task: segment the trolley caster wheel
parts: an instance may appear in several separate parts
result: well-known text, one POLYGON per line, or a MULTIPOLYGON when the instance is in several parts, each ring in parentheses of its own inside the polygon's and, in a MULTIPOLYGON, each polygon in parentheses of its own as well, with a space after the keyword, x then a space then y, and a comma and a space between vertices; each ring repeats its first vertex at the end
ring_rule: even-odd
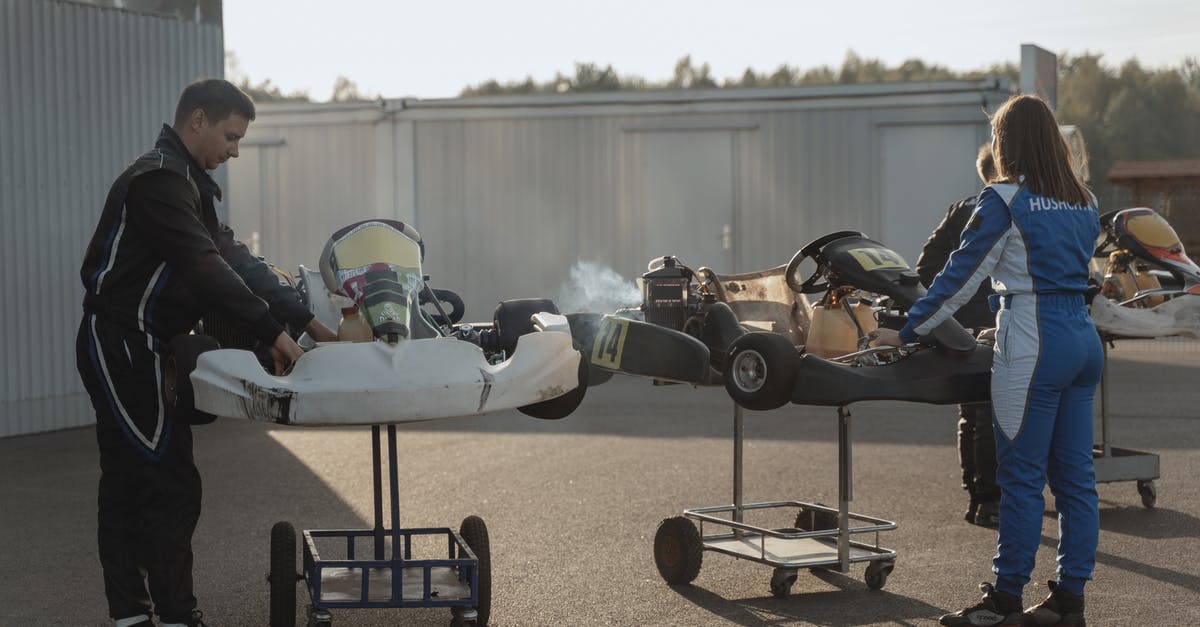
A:
POLYGON ((793 569, 775 568, 770 583, 770 589, 773 596, 780 599, 785 598, 789 595, 791 589, 797 578, 797 571, 793 569))
POLYGON ((309 612, 309 617, 307 627, 331 627, 332 623, 332 617, 328 610, 312 608, 310 605, 309 612))
POLYGON ((452 614, 451 627, 475 627, 482 624, 478 622, 478 615, 475 610, 468 608, 463 608, 455 607, 451 609, 452 614))
POLYGON ((1154 509, 1156 502, 1157 494, 1156 483, 1152 480, 1139 480, 1137 483, 1137 490, 1141 498, 1143 506, 1147 509, 1154 509))
POLYGON ((879 590, 883 588, 886 583, 888 576, 894 568, 895 564, 894 560, 883 560, 879 561, 873 561, 868 564, 864 576, 865 583, 870 590, 879 590))
POLYGON ((290 522, 281 521, 272 526, 270 541, 270 571, 267 577, 269 584, 269 627, 296 627, 296 584, 302 577, 296 572, 296 531, 290 522))
POLYGON ((657 569, 665 581, 670 584, 689 584, 697 577, 701 567, 703 546, 698 530, 692 521, 685 517, 679 516, 663 520, 658 527, 654 542, 654 556, 657 569))
MULTIPOLYGON (((460 525, 460 534, 477 559, 476 575, 477 579, 476 601, 477 605, 474 609, 461 612, 462 624, 481 626, 487 625, 490 615, 492 584, 489 534, 486 525, 480 517, 471 515, 465 518, 460 525)), ((460 615, 456 612, 455 619, 459 619, 460 615)))

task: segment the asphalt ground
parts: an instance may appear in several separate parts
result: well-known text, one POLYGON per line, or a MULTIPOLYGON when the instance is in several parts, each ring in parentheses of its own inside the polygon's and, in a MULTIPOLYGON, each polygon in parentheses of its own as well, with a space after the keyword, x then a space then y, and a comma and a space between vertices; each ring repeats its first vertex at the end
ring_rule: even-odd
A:
MULTIPOLYGON (((400 507, 403 527, 455 527, 469 514, 481 515, 489 527, 493 575, 492 625, 934 625, 938 616, 978 599, 978 583, 989 580, 996 532, 963 522, 966 495, 959 486, 954 407, 887 402, 853 404, 853 511, 898 522, 879 539, 899 556, 883 590, 868 590, 860 563, 846 573, 801 570, 788 598, 776 599, 769 592, 770 567, 708 551, 693 585, 669 586, 653 564, 653 540, 659 521, 691 508, 732 503, 732 405, 722 388, 656 387, 645 380, 619 377, 593 389, 575 414, 561 421, 539 421, 514 412, 399 426, 400 507)), ((1087 589, 1087 618, 1091 625, 1200 625, 1200 433, 1200 346, 1142 341, 1119 344, 1110 354, 1110 443, 1160 455, 1157 507, 1145 510, 1133 482, 1101 484, 1101 540, 1094 579, 1087 589)), ((290 520, 299 529, 369 528, 372 515, 370 428, 296 428, 223 419, 195 429, 197 461, 204 477, 205 509, 194 539, 196 592, 209 625, 266 625, 268 613, 269 530, 275 521, 290 520)), ((0 625, 108 625, 95 542, 98 459, 92 428, 0 439, 0 625)), ((745 502, 796 500, 837 504, 837 449, 835 409, 791 406, 772 412, 746 412, 743 485, 745 502)), ((451 612, 443 609, 334 610, 333 625, 448 625, 451 612)), ((1040 602, 1053 575, 1057 527, 1049 491, 1041 545, 1025 605, 1040 602)), ((790 527, 794 509, 748 513, 747 521, 769 527, 790 527)), ((301 625, 308 595, 299 590, 301 625)))

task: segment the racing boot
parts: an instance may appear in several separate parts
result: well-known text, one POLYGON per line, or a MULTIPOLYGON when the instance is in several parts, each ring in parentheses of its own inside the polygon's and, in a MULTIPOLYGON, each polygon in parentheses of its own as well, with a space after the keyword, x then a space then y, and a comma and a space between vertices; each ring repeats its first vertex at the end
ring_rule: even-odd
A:
POLYGON ((986 501, 977 504, 974 511, 974 516, 968 521, 980 526, 992 528, 998 528, 1000 519, 1000 506, 999 501, 986 501))
POLYGON ((940 624, 950 627, 993 627, 1022 625, 1023 613, 1020 597, 997 590, 989 583, 982 583, 979 588, 984 594, 979 602, 954 613, 941 616, 939 620, 940 624))
POLYGON ((1084 610, 1084 597, 1074 595, 1058 587, 1058 581, 1048 581, 1048 586, 1051 591, 1045 600, 1025 612, 1023 625, 1040 627, 1044 626, 1085 627, 1084 610))

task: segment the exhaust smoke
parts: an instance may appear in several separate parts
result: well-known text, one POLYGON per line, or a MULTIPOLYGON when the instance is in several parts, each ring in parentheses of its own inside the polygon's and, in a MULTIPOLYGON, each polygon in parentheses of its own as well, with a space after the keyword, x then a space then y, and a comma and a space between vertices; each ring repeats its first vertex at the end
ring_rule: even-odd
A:
POLYGON ((642 302, 641 291, 635 282, 626 279, 607 266, 595 262, 579 261, 571 268, 569 281, 561 290, 556 302, 561 312, 581 312, 610 313, 622 307, 636 307, 642 302))

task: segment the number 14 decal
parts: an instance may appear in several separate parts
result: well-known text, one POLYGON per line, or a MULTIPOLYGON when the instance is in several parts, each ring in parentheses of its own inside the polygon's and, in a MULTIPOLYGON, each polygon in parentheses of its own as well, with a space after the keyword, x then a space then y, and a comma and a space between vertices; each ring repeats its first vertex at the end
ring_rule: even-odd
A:
POLYGON ((629 323, 628 319, 605 316, 601 322, 593 344, 591 363, 598 366, 611 369, 619 369, 629 323))

